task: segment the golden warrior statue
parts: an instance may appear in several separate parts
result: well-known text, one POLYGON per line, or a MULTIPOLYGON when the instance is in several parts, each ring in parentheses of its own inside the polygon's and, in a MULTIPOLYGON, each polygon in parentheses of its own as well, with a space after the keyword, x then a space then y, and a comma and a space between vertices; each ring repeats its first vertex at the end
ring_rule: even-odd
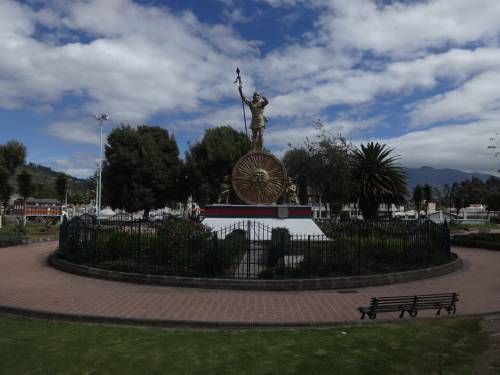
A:
POLYGON ((264 110, 265 106, 269 103, 267 99, 258 92, 255 92, 251 101, 243 94, 241 81, 238 88, 241 97, 244 103, 248 105, 252 114, 252 118, 250 127, 252 131, 252 145, 254 150, 262 150, 263 144, 263 132, 265 128, 265 123, 267 120, 264 114, 264 110))

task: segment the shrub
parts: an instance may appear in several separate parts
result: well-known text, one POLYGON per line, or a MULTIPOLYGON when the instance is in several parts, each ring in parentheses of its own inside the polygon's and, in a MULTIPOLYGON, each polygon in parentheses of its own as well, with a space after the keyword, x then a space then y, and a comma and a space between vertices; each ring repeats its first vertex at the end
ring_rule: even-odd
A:
POLYGON ((273 228, 271 234, 271 246, 268 252, 267 263, 267 267, 272 267, 276 265, 278 260, 285 255, 289 253, 291 243, 290 240, 290 234, 288 228, 281 228, 273 228))

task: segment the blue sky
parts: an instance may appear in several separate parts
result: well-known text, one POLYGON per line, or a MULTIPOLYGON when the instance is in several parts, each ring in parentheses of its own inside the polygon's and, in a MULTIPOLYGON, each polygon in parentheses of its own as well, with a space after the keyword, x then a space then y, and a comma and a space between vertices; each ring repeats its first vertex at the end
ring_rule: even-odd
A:
POLYGON ((80 177, 92 174, 97 160, 99 136, 93 113, 107 112, 111 118, 105 132, 122 123, 159 125, 174 133, 183 154, 189 142, 197 141, 207 127, 225 124, 243 130, 241 104, 234 82, 236 65, 241 68, 245 94, 251 95, 256 88, 270 99, 266 114, 269 120, 265 136, 266 146, 281 156, 290 143, 299 144, 316 133, 313 123, 319 119, 327 132, 340 132, 356 144, 373 140, 389 144, 410 168, 424 165, 488 172, 497 171, 498 161, 487 147, 500 129, 500 2, 496 0, 373 1, 367 0, 216 0, 155 1, 109 0, 27 0, 23 1, 1 0, 0 8, 0 144, 12 138, 22 141, 29 149, 28 159, 80 177))

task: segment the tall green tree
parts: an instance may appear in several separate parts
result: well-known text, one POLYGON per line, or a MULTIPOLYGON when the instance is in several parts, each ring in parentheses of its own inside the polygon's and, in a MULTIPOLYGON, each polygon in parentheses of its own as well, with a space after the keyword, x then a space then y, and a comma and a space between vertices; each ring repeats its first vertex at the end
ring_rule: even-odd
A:
POLYGON ((4 166, 10 174, 14 174, 17 168, 24 164, 26 156, 26 149, 24 145, 18 141, 12 140, 0 146, 0 165, 4 166))
POLYGON ((60 172, 56 177, 55 182, 55 186, 57 197, 58 198, 60 202, 64 202, 66 197, 66 193, 68 188, 68 178, 65 173, 60 172))
POLYGON ((462 181, 459 185, 459 191, 465 205, 484 203, 487 194, 487 190, 486 185, 482 180, 478 178, 473 176, 469 181, 469 179, 462 181))
POLYGON ((486 197, 485 201, 488 211, 500 211, 500 192, 490 192, 486 197))
POLYGON ((234 163, 242 156, 250 150, 251 146, 250 140, 244 133, 237 131, 229 126, 221 126, 206 130, 202 140, 192 145, 186 153, 186 161, 187 183, 195 201, 202 205, 216 202, 225 176, 231 175, 234 163))
POLYGON ((22 171, 21 173, 17 175, 17 180, 19 193, 24 199, 28 198, 31 194, 33 190, 32 178, 31 174, 26 171, 22 171))
POLYGON ((415 206, 416 213, 416 217, 419 217, 423 198, 423 187, 420 185, 416 185, 413 191, 412 198, 413 201, 415 206))
POLYGON ((404 168, 398 162, 400 158, 397 156, 392 156, 393 150, 389 148, 384 144, 370 142, 366 146, 361 144, 360 148, 355 148, 352 153, 353 198, 357 201, 360 209, 365 219, 377 219, 378 211, 379 204, 401 204, 405 202, 406 188, 406 174, 404 168))
POLYGON ((10 196, 12 192, 12 187, 9 182, 9 179, 10 175, 7 169, 2 165, 0 165, 0 204, 5 207, 7 207, 10 196))
POLYGON ((316 199, 329 204, 334 214, 339 214, 344 204, 348 202, 351 194, 351 181, 350 154, 352 146, 342 135, 320 132, 317 138, 313 141, 307 140, 303 146, 292 148, 285 153, 283 160, 288 175, 296 180, 299 190, 300 201, 307 204, 307 191, 316 199))
POLYGON ((428 208, 433 198, 433 191, 432 187, 428 184, 425 184, 423 190, 423 197, 425 201, 425 205, 426 215, 428 214, 428 208))
POLYGON ((15 174, 17 168, 24 164, 26 156, 26 147, 21 143, 13 140, 1 145, 0 146, 0 195, 1 201, 6 209, 11 195, 13 191, 13 189, 10 183, 10 177, 15 174))
POLYGON ((178 189, 181 167, 177 143, 173 135, 161 127, 144 125, 136 128, 123 124, 119 127, 114 129, 108 136, 103 171, 103 201, 113 208, 125 209, 130 212, 144 210, 144 218, 149 217, 149 210, 163 208, 170 202, 177 200, 178 189))

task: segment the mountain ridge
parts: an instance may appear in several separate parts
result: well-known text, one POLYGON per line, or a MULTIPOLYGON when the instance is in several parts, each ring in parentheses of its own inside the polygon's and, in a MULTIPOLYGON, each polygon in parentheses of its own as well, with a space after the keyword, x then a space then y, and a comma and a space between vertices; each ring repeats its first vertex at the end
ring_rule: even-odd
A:
POLYGON ((493 175, 476 172, 465 172, 457 169, 447 168, 435 168, 428 166, 423 166, 419 168, 405 168, 407 173, 407 186, 410 193, 417 184, 423 185, 428 184, 441 190, 445 184, 451 185, 455 182, 459 183, 464 180, 476 177, 482 180, 484 182, 493 175))

